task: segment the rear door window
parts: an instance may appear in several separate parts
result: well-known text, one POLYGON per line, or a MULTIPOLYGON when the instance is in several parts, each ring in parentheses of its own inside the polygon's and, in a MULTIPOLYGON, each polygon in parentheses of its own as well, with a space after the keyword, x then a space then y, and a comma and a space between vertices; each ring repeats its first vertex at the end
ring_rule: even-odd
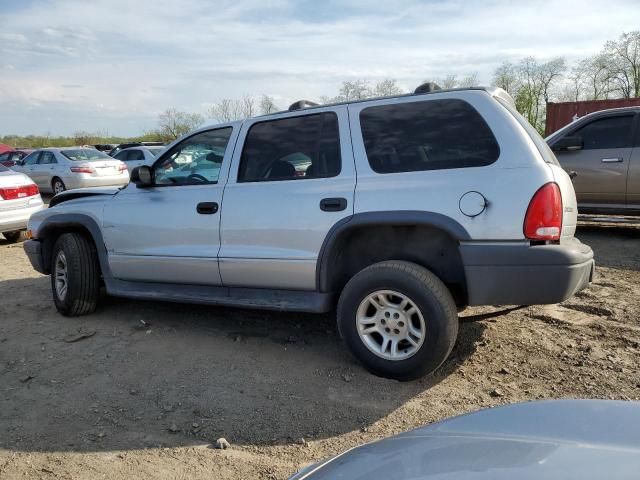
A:
POLYGON ((581 137, 583 141, 583 150, 600 149, 628 148, 632 146, 632 142, 631 129, 633 121, 633 115, 624 115, 605 118, 597 119, 574 131, 572 135, 576 135, 581 137))
POLYGON ((333 177, 339 175, 341 168, 341 161, 338 117, 333 111, 322 113, 284 118, 255 123, 248 132, 241 158, 238 177, 238 182, 252 182, 294 180, 333 177))
POLYGON ((493 163, 498 159, 500 152, 499 146, 490 128, 480 114, 466 101, 455 99, 447 99, 374 106, 366 108, 360 112, 360 124, 366 152, 371 168, 378 173, 391 173, 486 166, 493 163))
POLYGON ((51 152, 45 151, 43 152, 42 152, 38 163, 42 165, 54 164, 58 163, 57 162, 53 153, 51 152))

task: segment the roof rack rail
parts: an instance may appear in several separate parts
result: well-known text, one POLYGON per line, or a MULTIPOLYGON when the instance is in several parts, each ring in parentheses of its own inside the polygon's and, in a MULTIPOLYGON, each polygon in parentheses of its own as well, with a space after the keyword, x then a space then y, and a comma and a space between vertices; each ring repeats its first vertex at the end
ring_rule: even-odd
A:
POLYGON ((300 100, 296 102, 295 102, 289 106, 288 110, 290 111, 294 111, 306 108, 318 106, 319 104, 315 102, 307 100, 300 100))
POLYGON ((437 90, 441 90, 441 89, 436 83, 432 82, 427 82, 420 85, 415 89, 414 94, 420 94, 429 93, 437 90))

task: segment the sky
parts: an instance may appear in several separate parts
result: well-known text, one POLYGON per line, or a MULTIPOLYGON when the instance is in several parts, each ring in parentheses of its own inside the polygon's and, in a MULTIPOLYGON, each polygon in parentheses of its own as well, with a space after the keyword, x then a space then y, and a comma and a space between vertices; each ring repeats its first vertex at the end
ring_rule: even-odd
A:
POLYGON ((223 98, 270 95, 282 109, 300 98, 314 100, 323 95, 336 96, 343 80, 395 78, 403 89, 412 90, 422 81, 477 72, 481 84, 490 84, 493 70, 504 60, 516 61, 531 54, 542 61, 562 54, 570 61, 598 52, 606 41, 639 28, 640 4, 638 0, 568 0, 562 1, 456 0, 452 1, 384 0, 230 0, 0 0, 0 134, 69 135, 78 130, 133 137, 155 127, 158 114, 168 108, 204 114, 212 104, 223 98))

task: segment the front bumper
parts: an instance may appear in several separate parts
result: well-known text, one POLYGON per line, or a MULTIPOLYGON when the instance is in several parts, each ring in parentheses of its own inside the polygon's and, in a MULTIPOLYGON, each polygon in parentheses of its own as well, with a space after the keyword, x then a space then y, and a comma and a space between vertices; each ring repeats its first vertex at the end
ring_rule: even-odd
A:
POLYGON ((49 273, 44 269, 44 262, 42 254, 42 245, 40 241, 34 240, 28 240, 23 243, 23 247, 26 254, 28 258, 34 269, 40 273, 45 274, 49 273))
POLYGON ((532 246, 525 243, 486 243, 482 242, 462 244, 460 248, 466 276, 469 305, 524 305, 560 303, 586 287, 592 281, 595 269, 595 264, 592 249, 575 238, 560 245, 542 245, 532 246))

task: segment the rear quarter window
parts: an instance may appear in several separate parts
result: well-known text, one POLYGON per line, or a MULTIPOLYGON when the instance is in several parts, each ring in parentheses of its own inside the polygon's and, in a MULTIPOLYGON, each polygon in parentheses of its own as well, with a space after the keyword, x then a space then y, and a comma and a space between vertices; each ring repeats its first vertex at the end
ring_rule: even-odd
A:
POLYGON ((360 114, 360 121, 364 145, 370 166, 376 173, 391 173, 487 166, 495 162, 500 155, 500 148, 490 128, 478 111, 465 101, 457 99, 435 100, 374 106, 363 109, 360 114))

